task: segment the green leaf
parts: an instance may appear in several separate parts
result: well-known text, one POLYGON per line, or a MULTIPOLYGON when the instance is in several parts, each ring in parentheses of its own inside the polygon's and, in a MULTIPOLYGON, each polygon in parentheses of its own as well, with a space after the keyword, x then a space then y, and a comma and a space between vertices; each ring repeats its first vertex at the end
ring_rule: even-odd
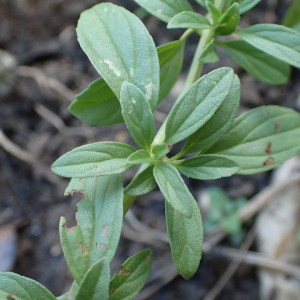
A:
POLYGON ((219 22, 219 24, 215 31, 216 35, 229 35, 234 32, 238 24, 240 19, 239 6, 237 3, 234 3, 226 12, 222 17, 219 22))
POLYGON ((295 0, 289 8, 284 17, 283 24, 284 26, 292 28, 299 23, 300 23, 300 0, 295 0))
POLYGON ((280 25, 270 24, 259 24, 247 28, 242 30, 236 30, 236 33, 242 37, 245 41, 264 52, 281 60, 296 67, 300 68, 300 34, 292 29, 280 25))
POLYGON ((109 300, 130 300, 137 296, 147 280, 150 274, 152 263, 152 251, 148 248, 137 253, 133 256, 129 258, 122 264, 120 272, 113 277, 110 283, 109 300))
POLYGON ((200 61, 204 63, 214 63, 218 61, 219 61, 219 57, 215 49, 215 41, 213 38, 210 42, 201 53, 199 58, 199 62, 200 61))
MULTIPOLYGON (((119 101, 115 95, 103 79, 96 79, 88 88, 78 95, 76 96, 76 100, 70 105, 69 110, 76 117, 92 125, 106 126, 124 122, 119 101)), ((161 102, 170 92, 177 80, 182 69, 185 43, 185 40, 177 40, 158 47, 157 49, 160 67, 160 81, 159 102, 161 102)))
POLYGON ((184 154, 192 153, 201 151, 202 154, 206 149, 210 147, 215 143, 229 130, 236 115, 239 104, 241 89, 240 81, 237 75, 235 75, 230 91, 226 98, 210 120, 203 126, 197 131, 189 137, 181 153, 184 154))
POLYGON ((187 279, 191 278, 197 270, 201 259, 202 254, 203 232, 202 220, 199 208, 195 200, 192 203, 192 216, 190 219, 185 217, 173 208, 170 203, 166 202, 166 216, 167 228, 173 260, 180 275, 187 279))
POLYGON ((159 160, 161 158, 165 155, 170 152, 170 148, 167 144, 163 143, 159 144, 156 144, 152 149, 152 154, 154 155, 155 159, 159 160))
POLYGON ((89 58, 93 65, 117 97, 119 98, 122 84, 125 81, 132 83, 138 87, 144 94, 153 111, 157 104, 159 92, 159 66, 157 52, 152 38, 142 22, 138 17, 119 6, 109 3, 101 3, 83 12, 80 17, 77 29, 78 40, 82 48, 89 58))
POLYGON ((207 0, 209 1, 201 0, 194 0, 203 7, 207 9, 207 3, 205 2, 210 2, 214 4, 215 1, 213 0, 207 0))
POLYGON ((239 7, 239 13, 242 14, 246 12, 251 9, 258 4, 261 0, 242 0, 242 2, 239 7))
POLYGON ((140 172, 138 172, 129 185, 126 187, 125 192, 126 195, 133 196, 143 195, 148 193, 152 191, 152 190, 156 188, 156 182, 154 178, 153 171, 154 166, 144 165, 147 167, 141 166, 143 167, 140 172))
POLYGON ((219 68, 202 77, 192 85, 188 91, 185 93, 173 107, 168 117, 166 125, 165 136, 165 143, 170 144, 174 144, 184 139, 194 133, 210 119, 221 105, 226 98, 230 90, 234 76, 234 71, 230 68, 219 68))
POLYGON ((237 234, 241 232, 242 228, 241 220, 239 218, 237 214, 238 213, 233 213, 220 222, 219 226, 225 231, 230 234, 237 234))
POLYGON ((179 173, 176 168, 172 165, 168 163, 162 162, 158 162, 154 167, 154 176, 157 183, 161 191, 166 199, 173 207, 176 210, 181 214, 188 218, 192 218, 192 210, 194 199, 192 195, 189 191, 179 173))
MULTIPOLYGON (((101 176, 93 178, 84 178, 85 189, 85 198, 77 204, 78 210, 76 214, 77 225, 73 227, 69 228, 65 218, 62 217, 60 223, 60 237, 63 251, 68 265, 77 283, 80 283, 89 268, 95 263, 104 257, 106 257, 110 263, 114 255, 118 245, 121 232, 123 216, 123 187, 121 175, 113 175, 109 176, 101 176)), ((77 178, 72 180, 66 191, 68 193, 74 192, 77 180, 79 189, 81 189, 82 181, 77 178)))
POLYGON ((69 106, 69 110, 73 115, 89 124, 101 126, 106 126, 124 122, 120 109, 120 103, 115 95, 103 79, 98 79, 91 84, 90 84, 88 88, 78 95, 76 96, 76 100, 69 106))
POLYGON ((182 69, 184 55, 185 41, 183 40, 177 40, 179 41, 174 41, 163 45, 158 47, 157 50, 159 59, 160 67, 160 86, 159 103, 168 95, 175 84, 179 76, 182 69))
POLYGON ((120 101, 122 109, 122 113, 127 127, 131 134, 134 140, 139 147, 149 150, 155 135, 155 124, 153 115, 149 104, 144 95, 137 87, 130 83, 124 82, 122 86, 121 93, 121 97, 120 101))
POLYGON ((183 12, 184 11, 193 11, 192 7, 191 6, 187 0, 150 0, 152 1, 146 0, 133 0, 150 13, 162 21, 168 23, 170 19, 179 13, 183 12))
POLYGON ((85 299, 92 300, 108 300, 109 298, 108 294, 109 292, 110 274, 110 270, 107 258, 103 258, 92 266, 85 275, 79 286, 79 290, 74 300, 81 300, 85 299))
POLYGON ((277 85, 286 83, 289 79, 290 75, 290 69, 289 65, 282 61, 273 57, 262 51, 256 48, 244 41, 240 40, 230 41, 219 44, 235 62, 242 66, 245 70, 255 78, 260 81, 265 83, 277 85))
POLYGON ((35 281, 26 277, 21 276, 17 274, 9 272, 0 272, 0 299, 6 300, 4 299, 28 300, 37 299, 50 300, 54 300, 56 299, 52 293, 42 285, 35 281))
POLYGON ((243 114, 235 120, 230 131, 226 134, 213 146, 206 153, 217 153, 225 156, 233 160, 240 165, 241 169, 238 174, 252 174, 269 170, 274 168, 296 155, 300 148, 300 114, 291 109, 275 106, 263 106, 252 110, 243 114))
POLYGON ((168 24, 167 28, 171 29, 176 28, 184 28, 203 29, 212 29, 212 27, 210 23, 207 18, 200 14, 193 12, 183 12, 174 16, 168 23, 168 24))
POLYGON ((141 150, 139 150, 130 155, 127 159, 127 163, 132 164, 138 164, 151 163, 153 160, 153 158, 151 157, 149 152, 143 149, 141 150))
POLYGON ((209 180, 232 176, 232 175, 237 173, 240 169, 239 165, 233 161, 223 156, 217 155, 202 155, 200 156, 194 157, 187 159, 174 162, 175 167, 183 174, 188 177, 200 180, 209 180))
POLYGON ((210 1, 205 1, 206 7, 210 14, 215 24, 217 24, 220 17, 221 18, 222 16, 222 12, 210 1))
POLYGON ((209 180, 218 179, 224 177, 229 177, 237 173, 240 169, 238 164, 232 160, 224 156, 208 154, 209 155, 201 155, 187 159, 177 161, 173 163, 178 170, 183 174, 188 177, 200 180, 209 180))
POLYGON ((72 178, 73 177, 90 177, 114 174, 121 173, 131 168, 133 165, 128 164, 126 160, 130 155, 136 151, 134 148, 126 144, 115 142, 99 142, 78 147, 60 157, 52 166, 52 171, 60 176, 72 178))

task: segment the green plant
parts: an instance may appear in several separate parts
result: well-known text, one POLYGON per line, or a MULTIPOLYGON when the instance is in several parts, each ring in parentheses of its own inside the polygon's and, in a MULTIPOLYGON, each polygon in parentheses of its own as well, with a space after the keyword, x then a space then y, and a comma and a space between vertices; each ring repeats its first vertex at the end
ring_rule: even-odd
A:
MULTIPOLYGON (((124 122, 140 150, 126 144, 114 142, 101 142, 78 147, 59 158, 52 166, 53 172, 72 179, 65 193, 82 192, 86 196, 78 205, 77 226, 69 229, 64 217, 60 223, 60 234, 63 251, 75 281, 71 291, 58 299, 132 299, 139 291, 148 277, 151 264, 151 254, 148 249, 138 253, 124 264, 119 275, 114 276, 109 289, 109 264, 115 253, 119 240, 123 217, 131 206, 136 196, 148 193, 158 185, 166 200, 166 218, 173 260, 180 274, 186 279, 192 277, 199 265, 202 251, 203 229, 199 207, 179 174, 201 180, 215 179, 236 174, 251 174, 271 170, 298 153, 300 149, 300 115, 291 109, 274 106, 263 106, 249 111, 235 119, 240 97, 240 81, 231 68, 223 67, 199 78, 204 64, 218 61, 215 45, 223 47, 228 54, 248 72, 261 81, 271 84, 281 84, 288 81, 290 74, 290 65, 300 68, 300 35, 292 29, 272 24, 258 24, 245 29, 236 29, 242 14, 257 4, 259 0, 246 0, 239 2, 232 0, 196 1, 209 11, 206 16, 195 13, 187 0, 135 0, 146 10, 168 24, 168 28, 187 28, 179 40, 168 43, 157 48, 144 25, 135 15, 120 7, 109 3, 102 3, 82 13, 78 23, 77 31, 79 43, 102 78, 97 80, 78 96, 69 109, 71 113, 87 123, 103 126, 124 122), (201 38, 182 92, 160 129, 156 132, 153 113, 158 103, 166 97, 174 85, 181 71, 186 40, 193 33, 200 34, 201 38), (124 191, 121 173, 140 163, 140 169, 124 191), (181 151, 173 157, 167 157, 173 145, 187 139, 181 151), (219 41, 216 37, 233 33, 239 35, 242 40, 219 41), (179 159, 188 154, 194 154, 191 158, 179 159), (127 278, 132 284, 126 284, 127 278)), ((46 289, 30 280, 16 275, 3 273, 0 279, 0 295, 8 299, 56 299, 46 289), (22 289, 15 288, 15 282, 19 283, 22 289), (33 294, 29 298, 24 290, 33 294)))
POLYGON ((245 234, 242 228, 242 223, 238 216, 237 211, 247 203, 246 198, 240 197, 234 200, 230 199, 224 190, 215 186, 213 186, 208 189, 209 202, 208 204, 209 208, 204 223, 204 232, 208 234, 212 233, 216 227, 220 228, 228 233, 230 241, 235 245, 239 245, 242 241, 245 234))

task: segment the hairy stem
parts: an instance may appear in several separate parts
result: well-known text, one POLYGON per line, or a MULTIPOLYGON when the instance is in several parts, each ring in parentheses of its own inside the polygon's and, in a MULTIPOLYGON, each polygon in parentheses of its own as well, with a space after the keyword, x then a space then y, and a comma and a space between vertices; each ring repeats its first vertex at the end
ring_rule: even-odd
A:
MULTIPOLYGON (((198 60, 201 53, 211 41, 214 37, 215 29, 208 29, 206 30, 202 30, 202 35, 198 44, 188 75, 182 90, 179 96, 176 101, 177 102, 181 97, 181 96, 185 94, 192 84, 198 80, 201 74, 204 64, 198 60)), ((164 122, 161 126, 152 144, 156 144, 164 142, 165 134, 165 130, 167 119, 167 117, 164 122)), ((216 7, 222 12, 224 8, 227 0, 216 0, 215 3, 216 7)), ((210 14, 208 14, 207 17, 212 22, 212 18, 210 14)), ((183 36, 188 32, 187 30, 183 36)), ((180 156, 175 158, 180 158, 180 156)))

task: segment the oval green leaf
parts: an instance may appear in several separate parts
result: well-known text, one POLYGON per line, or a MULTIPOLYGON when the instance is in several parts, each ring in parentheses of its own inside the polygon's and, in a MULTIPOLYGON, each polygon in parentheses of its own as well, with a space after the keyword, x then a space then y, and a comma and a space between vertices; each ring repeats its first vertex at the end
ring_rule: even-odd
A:
POLYGON ((124 122, 123 117, 120 110, 120 105, 119 101, 115 95, 103 79, 98 79, 91 84, 90 84, 88 88, 81 93, 76 96, 76 100, 69 106, 69 111, 75 116, 81 120, 89 124, 100 126, 107 126, 124 122))
POLYGON ((283 24, 283 25, 287 27, 294 28, 294 26, 297 26, 300 22, 300 0, 295 0, 289 8, 284 17, 283 24))
POLYGON ((220 20, 218 25, 215 31, 216 35, 229 35, 234 32, 238 24, 240 19, 239 6, 237 3, 234 3, 226 12, 222 17, 220 20))
POLYGON ((121 92, 121 96, 120 101, 122 109, 122 113, 127 127, 137 145, 141 148, 147 149, 149 150, 155 135, 155 124, 153 115, 150 106, 143 93, 137 87, 130 83, 124 82, 122 86, 121 92))
POLYGON ((85 299, 94 300, 109 300, 108 292, 109 294, 110 274, 110 270, 107 258, 103 258, 92 266, 85 275, 83 279, 80 284, 78 292, 74 300, 81 300, 85 299))
POLYGON ((147 280, 150 274, 152 263, 152 251, 148 248, 137 253, 133 256, 129 258, 122 264, 120 272, 113 277, 110 283, 109 300, 130 300, 137 296, 147 280))
POLYGON ((182 69, 184 55, 185 41, 180 40, 174 41, 163 45, 158 47, 157 50, 159 59, 160 67, 160 86, 159 103, 168 95, 175 84, 179 76, 182 69))
POLYGON ((219 179, 219 178, 232 176, 232 175, 237 173, 240 169, 239 165, 235 162, 223 156, 217 155, 202 155, 200 156, 194 157, 180 161, 174 162, 175 167, 183 174, 188 177, 200 180, 208 180, 219 179))
POLYGON ((192 216, 190 219, 185 217, 177 211, 167 202, 165 203, 167 228, 173 260, 179 273, 187 280, 191 278, 197 270, 202 256, 203 233, 203 229, 201 216, 199 208, 195 200, 192 202, 192 216))
POLYGON ((289 80, 291 71, 289 65, 286 63, 269 55, 266 53, 254 47, 246 42, 241 40, 235 41, 230 41, 219 44, 227 53, 233 60, 241 66, 250 74, 255 78, 260 81, 265 83, 277 85, 278 84, 284 84, 289 80))
POLYGON ((51 292, 42 285, 35 281, 26 277, 21 276, 17 274, 9 272, 2 272, 0 275, 0 298, 4 300, 8 299, 25 300, 39 299, 48 300, 55 300, 56 298, 51 292))
POLYGON ((139 150, 130 155, 127 159, 127 162, 130 164, 138 164, 151 163, 153 160, 153 158, 151 157, 149 152, 143 149, 141 150, 139 150))
POLYGON ((144 94, 153 111, 157 104, 159 92, 159 67, 158 58, 154 42, 144 25, 139 18, 125 9, 116 5, 109 3, 101 3, 83 12, 80 17, 77 29, 78 40, 82 48, 85 52, 94 66, 117 97, 119 98, 122 84, 125 81, 131 82, 139 88, 144 94))
POLYGON ((205 153, 217 153, 225 156, 239 164, 241 169, 237 174, 253 174, 269 170, 274 168, 296 155, 300 149, 300 114, 291 109, 275 106, 264 106, 251 110, 243 114, 235 120, 230 131, 226 134, 213 146, 205 153))
POLYGON ((215 39, 212 39, 211 41, 205 48, 201 53, 199 59, 201 62, 209 64, 210 63, 214 63, 218 61, 219 61, 219 57, 215 49, 215 39))
POLYGON ((106 257, 110 263, 114 256, 118 245, 121 232, 123 217, 123 184, 121 175, 112 175, 108 176, 100 176, 95 178, 75 179, 73 178, 65 192, 72 194, 80 189, 81 193, 85 193, 85 197, 77 205, 77 211, 76 215, 77 225, 69 229, 66 219, 62 217, 60 223, 60 236, 62 248, 68 265, 78 285, 85 275, 88 269, 96 262, 105 257, 106 257), (82 190, 82 183, 84 183, 84 190, 82 190), (75 187, 77 182, 78 188, 75 187))
POLYGON ((240 81, 237 75, 235 75, 230 91, 226 98, 210 120, 203 126, 197 131, 189 137, 181 152, 183 155, 185 154, 197 152, 201 151, 202 154, 206 149, 210 147, 220 139, 230 128, 234 120, 239 104, 241 90, 241 86, 240 81))
POLYGON ((242 37, 245 41, 264 52, 274 57, 298 68, 300 68, 300 34, 294 30, 291 29, 284 26, 272 24, 257 24, 242 30, 236 30, 236 33, 242 37))
POLYGON ((240 14, 242 14, 246 12, 251 9, 258 4, 261 0, 242 0, 241 5, 240 3, 239 10, 240 14))
POLYGON ((184 11, 193 11, 193 10, 191 6, 187 0, 150 0, 152 1, 146 0, 133 0, 137 3, 151 14, 155 16, 162 21, 168 23, 171 18, 175 16, 175 15, 184 11))
POLYGON ((126 188, 125 191, 124 191, 126 195, 133 196, 143 195, 148 193, 152 191, 152 190, 156 188, 156 182, 154 178, 153 171, 153 165, 151 166, 148 165, 145 169, 142 165, 141 169, 143 167, 143 170, 136 174, 136 175, 131 182, 126 188))
POLYGON ((181 214, 188 218, 192 218, 192 205, 195 200, 185 184, 179 173, 176 168, 172 165, 168 163, 162 162, 158 162, 154 167, 154 176, 157 183, 161 191, 166 199, 174 208, 176 210, 181 214))
POLYGON ((183 12, 174 16, 168 23, 168 24, 167 28, 171 29, 176 28, 184 28, 203 29, 211 29, 213 28, 210 23, 208 19, 202 15, 194 12, 183 12))
POLYGON ((170 144, 174 144, 186 138, 195 132, 211 118, 226 98, 230 90, 234 77, 234 71, 230 68, 219 68, 202 77, 191 86, 190 88, 179 100, 173 107, 168 117, 165 132, 165 143, 170 144))
POLYGON ((126 144, 115 142, 100 142, 86 145, 76 148, 60 157, 52 166, 52 171, 60 176, 72 178, 77 177, 81 178, 108 175, 120 173, 131 168, 133 166, 126 162, 127 157, 136 151, 134 148, 126 144))

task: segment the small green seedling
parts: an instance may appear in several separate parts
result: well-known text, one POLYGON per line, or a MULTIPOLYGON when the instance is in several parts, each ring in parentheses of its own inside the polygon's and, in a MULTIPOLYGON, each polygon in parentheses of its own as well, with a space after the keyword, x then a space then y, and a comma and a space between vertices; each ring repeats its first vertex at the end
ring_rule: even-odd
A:
POLYGON ((214 186, 209 188, 208 192, 209 198, 209 210, 204 222, 204 232, 208 234, 212 233, 216 228, 220 228, 228 233, 230 241, 235 245, 239 245, 244 237, 244 232, 242 228, 242 223, 238 216, 237 212, 241 208, 246 204, 247 200, 242 197, 240 197, 234 200, 230 199, 226 192, 219 188, 214 186))
MULTIPOLYGON (((78 147, 59 158, 52 166, 53 172, 72 179, 66 193, 81 192, 86 196, 78 203, 77 226, 69 228, 65 219, 61 218, 60 231, 62 247, 69 267, 75 279, 72 290, 57 299, 102 299, 129 300, 135 297, 149 276, 152 258, 150 250, 143 250, 124 263, 120 273, 110 280, 108 266, 114 256, 119 240, 123 218, 137 196, 150 192, 158 185, 166 200, 165 204, 167 228, 173 259, 180 274, 186 279, 191 278, 198 268, 202 254, 203 228, 199 207, 180 174, 199 180, 208 180, 240 174, 249 175, 270 170, 278 166, 298 153, 300 149, 300 114, 291 109, 275 106, 263 106, 249 111, 236 118, 240 95, 240 80, 231 68, 221 67, 199 78, 204 64, 215 62, 219 59, 215 47, 222 47, 233 59, 258 80, 270 84, 283 84, 289 80, 291 65, 300 69, 300 34, 291 28, 273 24, 257 24, 244 29, 237 28, 241 15, 257 4, 260 0, 222 0, 195 0, 209 11, 206 16, 194 12, 188 0, 134 0, 145 10, 167 24, 169 28, 186 28, 181 38, 156 48, 153 39, 139 18, 123 8, 110 3, 101 3, 81 13, 77 29, 78 41, 95 68, 101 76, 79 95, 69 108, 71 113, 87 123, 102 126, 106 126, 124 122, 139 149, 123 143, 113 142, 99 142, 78 147), (181 73, 186 41, 193 32, 201 36, 191 67, 180 95, 160 129, 156 131, 153 113, 160 102, 169 94, 181 73), (142 165, 133 179, 124 191, 121 174, 136 165, 142 165), (182 141, 186 141, 181 151, 174 156, 170 156, 171 146, 182 141), (228 36, 227 40, 219 41, 218 36, 228 36), (231 39, 232 32, 241 39, 231 39)), ((11 273, 2 273, 0 277, 0 294, 3 299, 30 299, 56 299, 53 295, 38 283, 11 273)))

